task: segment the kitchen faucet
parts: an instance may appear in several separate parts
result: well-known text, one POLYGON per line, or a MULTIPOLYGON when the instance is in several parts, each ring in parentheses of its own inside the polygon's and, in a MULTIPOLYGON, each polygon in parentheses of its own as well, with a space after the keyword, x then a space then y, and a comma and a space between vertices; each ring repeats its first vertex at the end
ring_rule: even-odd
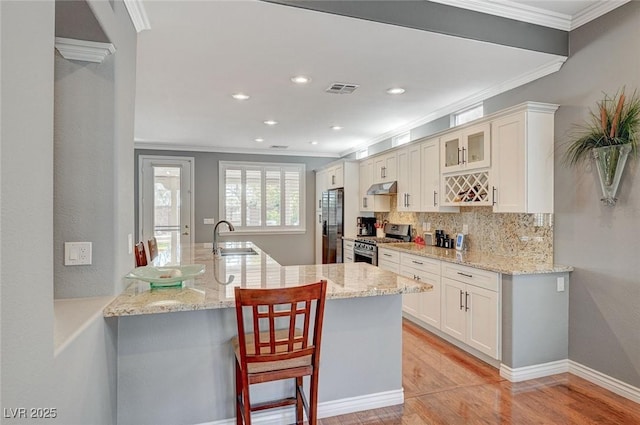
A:
POLYGON ((216 223, 216 224, 214 228, 213 237, 213 254, 215 255, 219 255, 220 253, 220 249, 218 248, 218 244, 217 240, 219 236, 218 229, 219 225, 223 223, 227 224, 229 231, 234 231, 235 229, 233 225, 229 222, 225 220, 221 220, 216 223))

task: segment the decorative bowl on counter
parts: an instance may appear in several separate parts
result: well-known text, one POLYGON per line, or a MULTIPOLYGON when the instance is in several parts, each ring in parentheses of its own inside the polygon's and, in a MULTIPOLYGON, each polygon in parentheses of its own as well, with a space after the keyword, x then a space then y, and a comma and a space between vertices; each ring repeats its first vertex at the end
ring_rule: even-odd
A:
POLYGON ((191 264, 193 265, 175 266, 166 266, 162 267, 150 266, 137 267, 125 276, 125 278, 142 280, 150 283, 152 288, 157 287, 167 287, 180 286, 184 280, 188 280, 204 273, 205 266, 201 264, 191 264))

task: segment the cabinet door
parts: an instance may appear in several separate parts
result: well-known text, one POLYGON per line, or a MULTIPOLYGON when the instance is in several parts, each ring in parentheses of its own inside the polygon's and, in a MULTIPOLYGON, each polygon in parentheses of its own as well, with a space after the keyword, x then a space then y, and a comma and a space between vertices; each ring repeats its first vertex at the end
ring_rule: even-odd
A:
POLYGON ((441 300, 441 330, 463 342, 466 340, 466 314, 464 302, 465 302, 465 284, 460 282, 443 277, 441 280, 442 289, 441 300))
MULTIPOLYGON (((420 309, 420 302, 422 293, 414 293, 410 294, 403 294, 402 299, 403 297, 402 305, 403 303, 403 311, 415 317, 419 317, 420 309)), ((414 280, 416 276, 411 269, 403 267, 400 271, 400 274, 406 277, 414 280)))
POLYGON ((315 216, 315 264, 322 264, 322 211, 316 211, 315 216))
POLYGON ((493 211, 503 213, 522 213, 527 212, 526 198, 527 186, 525 179, 526 172, 525 161, 525 143, 524 139, 525 125, 524 113, 495 120, 492 124, 493 145, 492 150, 493 159, 492 168, 493 211))
POLYGON ((360 163, 359 170, 360 194, 360 201, 359 199, 360 211, 364 212, 373 211, 373 196, 367 194, 368 188, 372 185, 373 169, 373 160, 365 160, 360 163))
POLYGON ((395 152, 392 153, 378 156, 373 158, 374 164, 373 183, 382 183, 397 180, 397 166, 396 162, 397 158, 395 152))
POLYGON ((462 162, 461 158, 462 152, 462 133, 458 131, 457 131, 443 135, 440 140, 441 152, 441 171, 444 173, 461 170, 462 166, 462 162))
POLYGON ((421 283, 431 284, 434 288, 430 291, 419 294, 418 318, 424 322, 436 328, 440 329, 441 315, 441 287, 440 276, 434 274, 422 272, 416 272, 417 275, 421 283))
POLYGON ((421 179, 420 172, 421 166, 420 145, 412 145, 398 152, 397 157, 397 183, 398 187, 397 202, 397 207, 398 211, 420 211, 421 187, 421 179))
POLYGON ((343 164, 332 167, 329 171, 329 186, 331 189, 344 187, 344 168, 343 164))
POLYGON ((316 198, 315 207, 318 212, 322 209, 322 193, 328 189, 327 178, 327 174, 328 174, 327 170, 324 170, 316 172, 316 190, 315 195, 316 198))
POLYGON ((463 134, 462 159, 464 169, 473 169, 487 167, 491 165, 491 128, 490 123, 485 123, 470 127, 464 130, 463 134))
POLYGON ((471 285, 466 285, 466 298, 467 318, 466 341, 468 345, 494 358, 499 358, 498 351, 498 315, 499 311, 498 302, 498 293, 471 285))

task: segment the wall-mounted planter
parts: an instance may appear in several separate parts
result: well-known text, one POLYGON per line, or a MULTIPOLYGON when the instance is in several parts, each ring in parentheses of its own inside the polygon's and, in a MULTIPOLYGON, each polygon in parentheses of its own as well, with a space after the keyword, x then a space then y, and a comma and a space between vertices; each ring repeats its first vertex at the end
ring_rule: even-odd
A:
POLYGON ((617 198, 615 197, 621 177, 623 171, 629 154, 632 147, 628 144, 616 145, 595 148, 592 151, 601 185, 603 196, 600 200, 607 205, 612 206, 616 204, 617 198))

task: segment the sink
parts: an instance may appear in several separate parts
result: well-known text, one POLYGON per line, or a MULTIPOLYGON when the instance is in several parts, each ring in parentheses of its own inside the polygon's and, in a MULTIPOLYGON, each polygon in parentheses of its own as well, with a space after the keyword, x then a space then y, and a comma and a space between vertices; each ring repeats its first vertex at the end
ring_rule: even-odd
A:
POLYGON ((257 255, 257 253, 253 248, 247 247, 244 247, 240 248, 221 248, 220 251, 220 255, 223 256, 246 255, 257 255))

